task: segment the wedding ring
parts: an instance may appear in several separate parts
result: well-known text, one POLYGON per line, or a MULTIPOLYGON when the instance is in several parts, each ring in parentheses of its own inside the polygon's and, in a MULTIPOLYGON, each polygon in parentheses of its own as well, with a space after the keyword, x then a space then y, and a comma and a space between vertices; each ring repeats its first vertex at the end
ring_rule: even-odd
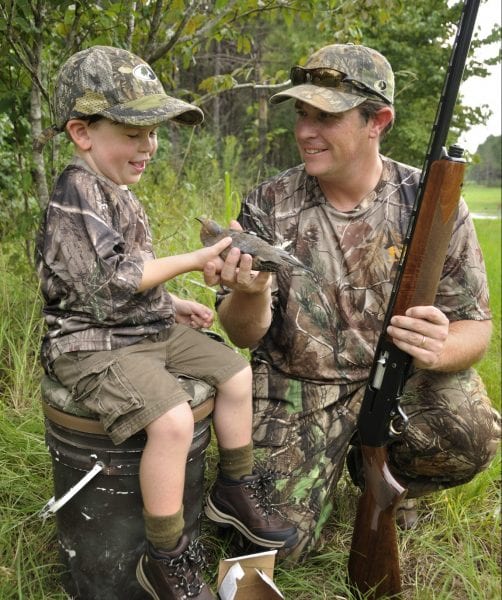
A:
POLYGON ((420 345, 421 348, 423 348, 425 344, 426 338, 425 334, 424 336, 423 334, 422 339, 420 345))

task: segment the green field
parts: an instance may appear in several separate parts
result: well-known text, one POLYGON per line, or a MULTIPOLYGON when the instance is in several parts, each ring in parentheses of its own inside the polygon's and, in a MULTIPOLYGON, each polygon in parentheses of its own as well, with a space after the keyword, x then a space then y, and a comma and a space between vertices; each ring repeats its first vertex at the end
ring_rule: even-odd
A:
POLYGON ((488 187, 472 183, 465 183, 463 190, 463 194, 471 212, 475 215, 480 215, 501 218, 502 189, 495 187, 488 187))

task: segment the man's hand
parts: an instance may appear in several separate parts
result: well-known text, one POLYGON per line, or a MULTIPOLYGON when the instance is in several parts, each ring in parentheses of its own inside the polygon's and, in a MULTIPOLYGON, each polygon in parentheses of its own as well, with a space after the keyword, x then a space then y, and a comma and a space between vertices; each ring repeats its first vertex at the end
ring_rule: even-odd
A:
MULTIPOLYGON (((271 286, 271 274, 267 272, 260 272, 252 270, 252 257, 248 254, 242 254, 238 248, 231 248, 225 261, 222 265, 213 261, 208 261, 203 269, 205 283, 210 286, 219 285, 223 285, 230 288, 235 291, 250 294, 261 294, 271 286)), ((230 228, 240 231, 243 229, 237 221, 231 221, 230 228)))
POLYGON ((441 365, 445 347, 449 334, 449 321, 443 312, 433 306, 422 306, 409 308, 404 316, 395 316, 391 319, 391 323, 386 332, 392 337, 393 343, 400 349, 411 355, 414 359, 414 364, 417 368, 426 369, 436 369, 441 365))
POLYGON ((450 322, 443 312, 432 306, 421 306, 409 308, 404 316, 394 316, 387 330, 396 346, 413 357, 415 367, 422 369, 428 369, 446 372, 454 372, 466 369, 481 359, 489 344, 492 328, 491 320, 478 321, 474 320, 463 320, 450 322))
MULTIPOLYGON (((206 284, 213 286, 222 285, 232 289, 232 292, 225 297, 219 306, 218 313, 220 321, 233 343, 242 348, 255 346, 267 331, 270 325, 272 316, 271 303, 271 286, 272 278, 270 272, 260 272, 252 270, 252 257, 248 254, 242 254, 238 248, 231 248, 223 265, 220 269, 217 264, 212 261, 207 262, 203 271, 206 284)), ((230 227, 238 230, 242 229, 237 221, 231 221, 230 227)))
POLYGON ((271 286, 271 274, 268 272, 260 272, 252 270, 252 257, 248 254, 242 254, 238 248, 232 248, 219 272, 217 270, 217 266, 212 261, 207 263, 204 268, 204 279, 207 285, 223 285, 228 287, 235 291, 250 294, 257 294, 262 293, 271 286))

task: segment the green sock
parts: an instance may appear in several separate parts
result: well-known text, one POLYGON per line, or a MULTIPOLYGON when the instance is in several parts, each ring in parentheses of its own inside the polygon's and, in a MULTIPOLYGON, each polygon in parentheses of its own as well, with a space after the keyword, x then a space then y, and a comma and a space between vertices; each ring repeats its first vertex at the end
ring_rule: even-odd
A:
POLYGON ((219 463, 220 469, 223 475, 231 479, 238 480, 243 476, 252 474, 254 462, 253 449, 253 443, 251 442, 247 445, 242 447, 230 449, 219 447, 219 463))
POLYGON ((143 513, 145 528, 146 537, 156 549, 170 551, 176 547, 184 529, 183 506, 178 512, 172 515, 164 516, 156 516, 149 514, 144 508, 143 513))

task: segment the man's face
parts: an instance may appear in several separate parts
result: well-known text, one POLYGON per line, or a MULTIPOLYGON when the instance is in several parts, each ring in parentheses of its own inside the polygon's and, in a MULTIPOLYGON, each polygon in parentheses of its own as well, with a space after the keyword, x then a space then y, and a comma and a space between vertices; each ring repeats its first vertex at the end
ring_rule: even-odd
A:
POLYGON ((88 133, 91 145, 84 158, 94 170, 110 179, 119 185, 129 185, 139 181, 149 161, 155 153, 158 147, 156 130, 157 126, 141 127, 117 124, 105 119, 100 120, 88 126, 88 133))
POLYGON ((370 127, 363 120, 358 108, 335 114, 325 112, 301 101, 297 101, 295 105, 297 116, 295 127, 295 136, 301 157, 309 174, 315 176, 322 182, 343 182, 351 173, 355 173, 354 168, 358 165, 362 165, 374 149, 371 143, 370 127))

